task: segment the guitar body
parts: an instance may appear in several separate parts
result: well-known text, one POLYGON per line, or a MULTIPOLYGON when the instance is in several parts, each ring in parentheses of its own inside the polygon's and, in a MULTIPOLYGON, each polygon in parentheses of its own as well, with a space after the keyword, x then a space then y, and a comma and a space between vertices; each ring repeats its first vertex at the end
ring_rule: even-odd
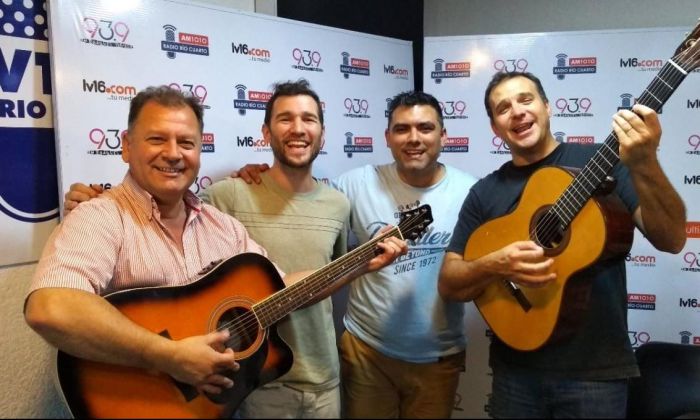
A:
POLYGON ((273 264, 262 255, 247 253, 237 255, 223 262, 199 280, 187 286, 145 288, 117 292, 107 296, 107 300, 133 321, 149 330, 175 340, 213 332, 224 323, 239 322, 241 328, 234 328, 228 346, 234 349, 241 370, 227 374, 234 382, 234 386, 218 395, 210 396, 199 393, 195 387, 178 382, 164 373, 83 360, 58 351, 58 374, 61 391, 74 417, 109 418, 214 418, 231 417, 244 398, 257 387, 281 376, 291 368, 293 357, 291 351, 278 335, 274 326, 263 330, 251 310, 252 305, 284 288, 284 284, 273 264))
MULTIPOLYGON (((555 261, 552 270, 557 273, 557 280, 539 289, 517 285, 532 306, 526 311, 503 283, 493 281, 474 302, 493 332, 507 345, 521 351, 535 350, 546 344, 568 337, 577 325, 581 312, 586 306, 590 290, 590 280, 572 277, 598 260, 628 252, 631 246, 634 228, 630 215, 616 196, 596 196, 589 200, 572 222, 557 247, 545 248, 545 253, 555 261)), ((517 241, 533 239, 531 232, 542 214, 547 211, 572 181, 574 177, 570 172, 558 167, 545 167, 535 172, 527 182, 518 206, 512 213, 489 221, 474 231, 465 248, 465 260, 474 260, 517 241)))

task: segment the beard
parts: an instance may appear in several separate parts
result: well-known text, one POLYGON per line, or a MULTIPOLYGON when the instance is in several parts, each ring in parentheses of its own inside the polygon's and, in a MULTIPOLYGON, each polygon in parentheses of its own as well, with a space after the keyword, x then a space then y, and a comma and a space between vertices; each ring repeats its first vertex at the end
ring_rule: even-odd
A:
POLYGON ((285 155, 283 142, 281 140, 272 138, 270 143, 274 158, 283 165, 291 168, 300 169, 310 167, 319 154, 321 149, 321 142, 319 141, 312 142, 311 147, 313 148, 311 154, 307 160, 303 161, 296 161, 289 158, 285 155))

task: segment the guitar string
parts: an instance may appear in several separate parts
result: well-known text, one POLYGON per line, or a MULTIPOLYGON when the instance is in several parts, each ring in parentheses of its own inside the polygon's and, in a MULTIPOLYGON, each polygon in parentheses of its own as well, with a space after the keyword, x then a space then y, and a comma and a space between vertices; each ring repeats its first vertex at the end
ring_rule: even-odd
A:
POLYGON ((330 284, 336 281, 341 275, 345 275, 355 270, 370 256, 374 254, 377 248, 376 243, 390 236, 395 236, 398 230, 405 231, 408 238, 416 227, 423 229, 420 225, 401 230, 401 225, 411 225, 423 215, 419 215, 409 216, 400 223, 398 228, 393 229, 357 248, 356 252, 348 253, 334 261, 335 265, 340 265, 340 269, 323 270, 323 268, 294 284, 284 294, 286 298, 281 298, 282 293, 278 292, 264 300, 257 303, 244 315, 218 327, 217 330, 229 329, 231 336, 226 343, 228 347, 236 347, 241 344, 241 340, 244 334, 255 328, 254 338, 257 338, 258 329, 262 326, 258 318, 270 325, 272 320, 281 318, 281 314, 285 315, 293 310, 279 310, 282 306, 292 301, 296 302, 296 308, 304 303, 298 303, 299 297, 306 295, 310 299, 330 284), (342 264, 343 259, 355 260, 355 264, 342 264), (287 300, 286 295, 291 295, 287 300))
MULTIPOLYGON (((233 329, 239 331, 241 327, 246 331, 250 330, 251 328, 256 327, 256 335, 259 324, 256 318, 250 318, 255 314, 250 312, 246 315, 250 315, 247 319, 242 322, 247 325, 238 325, 233 329)), ((313 286, 311 295, 315 295, 319 291, 327 287, 327 283, 333 283, 326 281, 324 283, 323 279, 310 279, 306 281, 313 286)), ((265 315, 269 318, 273 314, 273 320, 281 318, 279 308, 273 307, 271 311, 269 309, 266 314, 264 310, 253 311, 259 314, 265 315)), ((348 265, 339 270, 331 270, 332 277, 337 277, 340 273, 345 274, 349 273, 358 267, 360 265, 348 265)), ((371 242, 367 242, 368 248, 361 253, 364 254, 362 260, 374 253, 376 249, 373 245, 384 237, 382 237, 380 237, 371 242)), ((253 306, 260 306, 260 304, 268 305, 273 304, 274 299, 267 299, 271 301, 269 303, 267 300, 253 306)), ((234 335, 227 343, 227 344, 232 341, 238 342, 239 335, 234 335)), ((292 310, 282 310, 281 314, 285 315, 292 310)), ((268 326, 272 324, 271 319, 265 319, 267 322, 268 326)), ((413 228, 406 230, 407 234, 410 234, 413 228)), ((391 236, 391 232, 389 232, 383 236, 386 237, 391 236)), ((299 296, 298 290, 292 292, 297 294, 299 296)), ((296 307, 301 306, 301 304, 297 304, 296 307)), ((302 294, 307 295, 308 291, 302 294)), ((329 280, 327 275, 325 280, 329 280)), ((242 324, 240 321, 238 324, 242 324)))
MULTIPOLYGON (((619 151, 615 150, 619 147, 615 133, 612 132, 591 160, 575 178, 565 191, 530 232, 530 238, 546 239, 539 244, 547 244, 560 233, 559 222, 565 220, 558 212, 562 213, 569 218, 567 225, 573 220, 587 200, 580 203, 572 193, 577 192, 581 195, 580 189, 587 190, 582 181, 586 181, 594 188, 587 192, 591 194, 598 185, 592 184, 586 173, 591 172, 595 180, 600 183, 607 175, 608 171, 615 165, 610 162, 619 159, 619 151), (602 157, 609 166, 608 170, 602 169, 595 160, 598 156, 602 157), (596 165, 603 173, 603 178, 598 178, 592 165, 596 165), (577 211, 571 203, 573 199, 579 208, 577 211), (566 207, 566 201, 573 209, 566 207), (571 214, 565 214, 567 209, 571 214), (538 236, 537 231, 543 234, 538 236), (561 205, 565 208, 560 209, 561 205)), ((689 52, 685 50, 668 60, 666 64, 639 97, 639 101, 644 103, 650 96, 659 103, 659 108, 670 98, 690 70, 690 64, 700 53, 696 52, 689 57, 682 57, 689 52), (675 59, 680 60, 680 66, 687 72, 684 74, 679 70, 674 68, 675 59), (666 98, 662 103, 657 96, 660 92, 666 94, 666 98), (667 86, 661 90, 662 85, 667 86)))
MULTIPOLYGON (((280 299, 277 292, 266 299, 253 305, 245 314, 217 328, 217 330, 228 329, 231 335, 227 343, 228 347, 238 348, 244 335, 248 332, 254 331, 253 338, 256 338, 258 334, 258 329, 263 328, 262 324, 272 324, 268 321, 278 314, 276 312, 284 302, 276 302, 280 299)), ((299 295, 298 289, 304 287, 306 282, 312 286, 321 283, 326 278, 318 275, 323 273, 316 272, 301 280, 290 287, 300 285, 292 289, 286 290, 285 297, 289 295, 290 299, 299 295)), ((349 265, 341 265, 339 269, 333 269, 329 271, 334 275, 341 274, 348 266, 351 271, 358 267, 349 265)), ((371 251, 364 249, 352 255, 358 254, 365 258, 374 252, 374 247, 371 251)))

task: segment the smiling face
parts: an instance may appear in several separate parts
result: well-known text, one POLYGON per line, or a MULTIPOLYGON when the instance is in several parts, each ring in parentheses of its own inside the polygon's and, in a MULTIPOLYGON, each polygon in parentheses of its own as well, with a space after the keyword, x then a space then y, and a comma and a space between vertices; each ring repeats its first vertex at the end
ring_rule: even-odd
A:
POLYGON ((292 96, 281 96, 276 99, 272 107, 269 125, 263 125, 262 131, 264 139, 271 145, 275 162, 290 168, 310 168, 321 149, 323 140, 324 129, 320 119, 318 105, 312 97, 307 95, 296 95, 292 96))
POLYGON ((391 115, 390 125, 385 134, 387 144, 391 151, 397 166, 397 170, 402 180, 416 187, 424 187, 434 184, 441 176, 439 169, 438 159, 446 137, 446 131, 440 124, 437 112, 430 105, 416 105, 412 106, 398 106, 391 115))
POLYGON ((518 76, 504 80, 493 88, 489 96, 489 104, 492 114, 491 126, 495 134, 502 138, 509 146, 515 165, 521 165, 534 162, 544 157, 556 146, 556 142, 550 132, 550 106, 541 97, 534 82, 522 76, 518 76))
POLYGON ((153 196, 158 204, 171 205, 182 199, 185 193, 194 181, 200 168, 201 134, 197 119, 192 109, 187 106, 166 107, 150 100, 141 109, 137 117, 123 139, 122 160, 129 164, 129 172, 136 182, 153 196))

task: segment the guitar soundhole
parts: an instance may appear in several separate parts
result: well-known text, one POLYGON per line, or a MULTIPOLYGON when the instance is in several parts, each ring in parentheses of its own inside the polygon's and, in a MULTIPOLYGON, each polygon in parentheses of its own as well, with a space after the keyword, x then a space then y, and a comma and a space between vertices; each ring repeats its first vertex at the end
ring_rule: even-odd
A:
POLYGON ((249 309, 241 307, 234 307, 223 312, 217 323, 217 329, 224 329, 228 328, 231 334, 230 338, 227 342, 227 347, 232 348, 236 353, 241 352, 251 347, 255 342, 258 336, 260 330, 257 320, 253 314, 249 309))
POLYGON ((537 211, 531 221, 530 231, 533 240, 545 249, 545 253, 550 256, 562 252, 568 243, 570 236, 569 229, 562 230, 562 221, 556 214, 548 211, 552 206, 546 206, 537 211))

